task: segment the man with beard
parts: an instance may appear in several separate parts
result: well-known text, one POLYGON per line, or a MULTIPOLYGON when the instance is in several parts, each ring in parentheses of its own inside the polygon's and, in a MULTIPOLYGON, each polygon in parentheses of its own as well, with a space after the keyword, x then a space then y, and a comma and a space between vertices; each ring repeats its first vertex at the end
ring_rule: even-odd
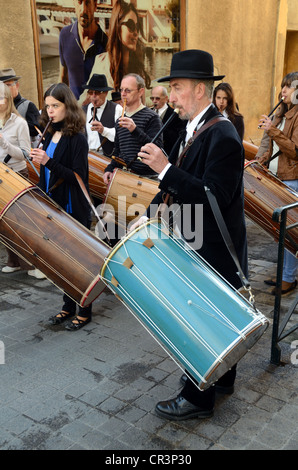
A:
POLYGON ((73 0, 77 19, 75 23, 65 27, 61 31, 59 38, 60 72, 60 81, 66 84, 70 87, 77 99, 78 99, 83 91, 83 86, 87 83, 95 60, 95 56, 105 51, 107 40, 107 36, 96 22, 95 15, 97 4, 97 0, 73 0))

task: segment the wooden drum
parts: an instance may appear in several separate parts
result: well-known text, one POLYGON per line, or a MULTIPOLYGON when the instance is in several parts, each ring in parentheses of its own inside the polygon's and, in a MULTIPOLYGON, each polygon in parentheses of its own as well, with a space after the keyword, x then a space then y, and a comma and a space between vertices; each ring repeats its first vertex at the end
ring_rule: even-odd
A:
POLYGON ((159 190, 158 187, 159 183, 155 180, 137 175, 120 169, 115 169, 112 179, 109 184, 103 206, 103 212, 113 212, 117 224, 119 221, 128 223, 139 218, 146 210, 153 198, 159 190))
POLYGON ((75 300, 80 306, 87 306, 106 288, 99 274, 105 258, 110 250, 109 246, 97 238, 86 228, 66 213, 37 187, 31 185, 24 179, 0 163, 0 198, 1 202, 0 223, 0 241, 9 248, 45 274, 49 280, 75 300))
MULTIPOLYGON (((272 220, 272 216, 275 209, 298 202, 298 194, 290 188, 260 164, 255 161, 246 162, 244 173, 244 193, 245 201, 244 205, 245 213, 249 218, 262 228, 277 241, 279 240, 280 228, 278 223, 272 220)), ((288 211, 287 221, 287 225, 297 223, 298 219, 298 208, 294 208, 288 211)), ((289 234, 297 244, 298 242, 298 226, 289 231, 289 234)), ((296 255, 296 250, 286 237, 285 244, 287 249, 296 255)))

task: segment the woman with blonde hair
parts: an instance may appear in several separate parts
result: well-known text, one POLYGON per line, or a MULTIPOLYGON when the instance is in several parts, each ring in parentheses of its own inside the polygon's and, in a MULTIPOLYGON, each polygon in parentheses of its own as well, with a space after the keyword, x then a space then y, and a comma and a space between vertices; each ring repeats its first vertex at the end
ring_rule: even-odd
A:
MULTIPOLYGON (((25 119, 19 115, 14 105, 13 99, 11 95, 9 87, 4 83, 0 83, 0 162, 4 163, 14 171, 25 177, 28 177, 28 171, 26 162, 23 151, 29 155, 31 146, 29 128, 25 119)), ((29 275, 40 278, 46 277, 23 260, 17 256, 14 252, 7 248, 8 258, 7 263, 2 269, 2 273, 11 273, 22 269, 27 270, 29 275)))

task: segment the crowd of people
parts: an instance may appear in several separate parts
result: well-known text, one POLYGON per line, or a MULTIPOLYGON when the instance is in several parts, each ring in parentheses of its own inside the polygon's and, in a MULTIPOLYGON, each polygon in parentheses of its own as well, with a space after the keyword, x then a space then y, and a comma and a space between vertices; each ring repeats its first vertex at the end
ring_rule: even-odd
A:
MULTIPOLYGON (((91 225, 91 209, 78 183, 76 175, 80 177, 88 191, 88 150, 97 151, 110 158, 102 179, 108 187, 115 169, 125 167, 135 174, 151 178, 158 182, 159 191, 133 229, 152 216, 151 208, 167 203, 190 208, 179 229, 182 238, 188 241, 186 225, 191 227, 192 236, 197 236, 196 205, 203 204, 203 244, 195 251, 237 290, 242 286, 233 258, 222 237, 207 196, 206 187, 215 196, 235 249, 243 273, 248 277, 247 247, 243 187, 244 151, 242 142, 244 137, 244 121, 230 84, 222 81, 225 75, 214 75, 213 57, 207 52, 199 50, 187 50, 173 54, 170 74, 157 80, 160 85, 151 88, 151 106, 146 106, 145 91, 150 85, 150 79, 143 67, 140 36, 142 32, 137 10, 130 4, 118 1, 113 9, 109 38, 94 21, 94 9, 96 2, 89 2, 89 13, 79 11, 79 1, 77 7, 78 21, 61 34, 60 49, 62 60, 60 83, 53 84, 45 91, 43 107, 39 112, 34 104, 22 98, 19 92, 19 78, 12 69, 0 69, 0 160, 21 175, 28 177, 27 163, 24 154, 40 165, 39 187, 70 215, 89 229, 91 225), (41 146, 35 146, 36 137, 51 120, 41 146), (77 50, 78 39, 87 58, 82 62, 81 51, 77 50), (162 128, 175 111, 170 127, 162 128), (169 81, 170 92, 162 85, 169 81), (70 66, 69 57, 76 58, 70 66)), ((258 160, 294 190, 298 191, 297 149, 298 145, 298 114, 297 95, 298 71, 285 76, 281 84, 282 104, 272 119, 266 115, 261 116, 259 125, 264 131, 262 150, 257 156, 258 160)), ((217 392, 229 394, 233 392, 237 366, 235 364, 216 384, 203 391, 199 390, 190 372, 186 371, 182 378, 183 387, 177 397, 157 403, 156 412, 162 417, 174 420, 212 416, 217 392)), ((50 322, 55 325, 66 322, 67 330, 78 330, 92 320, 92 305, 80 307, 76 316, 76 303, 64 293, 62 310, 51 317, 50 322)), ((285 256, 282 295, 296 289, 297 259, 288 252, 285 256)), ((10 273, 22 269, 38 273, 33 266, 24 266, 16 254, 8 250, 8 260, 1 272, 10 273)), ((276 279, 265 281, 274 287, 276 279)))

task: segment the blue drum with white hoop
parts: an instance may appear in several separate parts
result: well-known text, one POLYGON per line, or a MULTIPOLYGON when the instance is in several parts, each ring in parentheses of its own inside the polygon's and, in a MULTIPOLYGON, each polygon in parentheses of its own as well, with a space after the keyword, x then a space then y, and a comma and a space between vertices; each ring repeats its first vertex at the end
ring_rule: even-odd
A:
POLYGON ((162 221, 150 220, 129 234, 116 245, 104 262, 101 272, 102 279, 178 364, 189 372, 198 382, 198 387, 203 391, 215 382, 230 368, 256 343, 268 326, 268 320, 244 297, 229 284, 179 238, 169 231, 162 221))

